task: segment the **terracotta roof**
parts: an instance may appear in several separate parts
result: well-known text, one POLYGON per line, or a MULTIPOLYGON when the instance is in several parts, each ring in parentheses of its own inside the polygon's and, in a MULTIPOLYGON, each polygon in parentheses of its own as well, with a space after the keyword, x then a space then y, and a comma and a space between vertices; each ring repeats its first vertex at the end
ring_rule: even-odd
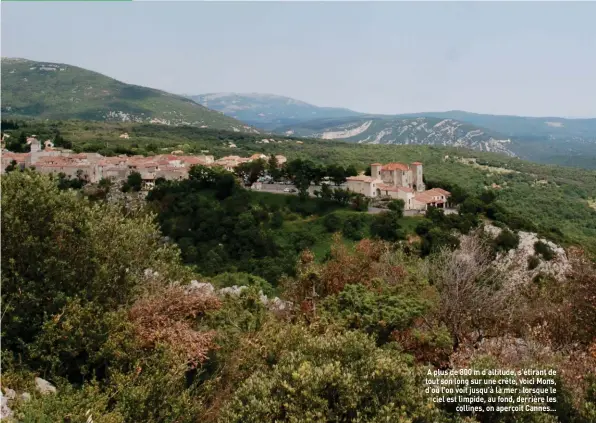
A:
POLYGON ((389 164, 382 166, 382 170, 387 170, 391 171, 395 170, 408 171, 409 169, 410 168, 406 165, 402 163, 389 163, 389 164))
POLYGON ((382 190, 394 192, 397 192, 398 190, 398 188, 394 186, 390 185, 385 185, 385 184, 383 185, 379 185, 378 188, 382 190))
POLYGON ((422 163, 420 162, 413 162, 412 165, 422 165, 422 163))
POLYGON ((407 187, 400 187, 402 186, 396 188, 401 191, 413 193, 415 191, 411 188, 407 187))
POLYGON ((435 202, 432 198, 432 197, 424 193, 418 193, 414 198, 414 200, 419 202, 428 204, 429 203, 435 202))
POLYGON ((423 193, 430 195, 439 195, 450 196, 451 194, 451 193, 443 189, 439 188, 433 188, 431 189, 426 191, 423 193))

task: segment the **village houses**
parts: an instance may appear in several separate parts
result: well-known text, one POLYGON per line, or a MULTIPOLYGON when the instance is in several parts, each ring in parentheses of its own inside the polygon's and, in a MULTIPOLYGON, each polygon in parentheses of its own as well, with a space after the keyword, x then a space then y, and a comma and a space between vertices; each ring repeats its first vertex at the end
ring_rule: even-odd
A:
POLYGON ((429 206, 443 208, 447 206, 450 193, 437 187, 426 191, 423 179, 423 165, 419 162, 414 162, 410 164, 392 163, 384 165, 377 163, 371 164, 371 176, 360 175, 347 178, 346 186, 348 190, 362 194, 369 198, 379 198, 383 197, 404 200, 404 210, 426 210, 429 206))
MULTIPOLYGON (((236 156, 228 156, 215 160, 214 156, 205 154, 189 156, 173 154, 150 156, 129 156, 123 155, 112 157, 106 157, 96 153, 75 153, 70 150, 56 149, 46 143, 44 150, 40 141, 30 136, 27 141, 30 146, 30 153, 14 153, 6 150, 2 151, 1 163, 2 173, 5 173, 7 167, 14 162, 21 168, 35 167, 38 172, 46 174, 63 174, 71 178, 82 178, 92 183, 98 183, 101 179, 124 180, 134 171, 140 173, 145 187, 149 188, 153 186, 156 179, 161 178, 168 180, 181 180, 187 178, 190 168, 194 165, 221 167, 231 172, 238 164, 260 159, 269 159, 264 154, 256 154, 248 158, 236 156)), ((279 154, 276 158, 279 165, 283 164, 287 159, 279 154)))

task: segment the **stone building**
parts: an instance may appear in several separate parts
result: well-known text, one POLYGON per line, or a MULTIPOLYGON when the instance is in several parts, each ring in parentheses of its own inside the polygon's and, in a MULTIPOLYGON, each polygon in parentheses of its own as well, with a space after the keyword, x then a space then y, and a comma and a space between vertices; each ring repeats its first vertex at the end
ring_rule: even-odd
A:
POLYGON ((402 163, 391 163, 384 165, 377 163, 371 164, 371 176, 361 175, 347 178, 347 189, 370 198, 377 198, 386 197, 403 200, 405 210, 426 210, 428 206, 441 208, 446 207, 450 195, 448 191, 437 188, 426 190, 423 178, 423 165, 419 162, 414 162, 409 165, 402 163))

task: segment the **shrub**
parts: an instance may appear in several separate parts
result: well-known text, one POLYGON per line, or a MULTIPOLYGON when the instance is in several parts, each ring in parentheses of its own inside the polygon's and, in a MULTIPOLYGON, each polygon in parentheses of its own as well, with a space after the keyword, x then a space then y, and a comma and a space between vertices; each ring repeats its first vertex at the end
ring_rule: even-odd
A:
POLYGON ((519 235, 507 229, 503 229, 498 236, 494 240, 495 249, 498 251, 508 251, 517 248, 519 244, 519 235))
POLYGON ((351 214, 344 220, 342 232, 344 236, 352 240, 358 241, 362 239, 363 237, 362 231, 365 225, 366 215, 362 214, 351 214))
POLYGON ((537 241, 534 245, 534 249, 536 253, 537 254, 541 255, 544 259, 544 260, 548 261, 552 260, 555 256, 555 254, 551 247, 542 241, 537 241))
POLYGON ((154 294, 139 299, 129 311, 129 317, 134 327, 136 335, 143 347, 155 348, 159 344, 165 344, 175 353, 179 355, 182 363, 186 361, 195 366, 206 360, 208 351, 213 347, 214 332, 200 332, 193 329, 193 322, 197 317, 220 307, 220 301, 216 296, 199 291, 193 291, 187 292, 183 286, 172 286, 154 294))
POLYGON ((538 256, 534 255, 528 257, 528 270, 532 270, 538 267, 540 263, 540 260, 538 256))
POLYGON ((370 227, 371 236, 384 240, 394 242, 401 239, 405 239, 405 234, 401 229, 398 220, 398 214, 393 212, 384 212, 377 214, 373 218, 370 227))
POLYGON ((323 306, 325 317, 350 329, 358 329, 374 336, 381 345, 389 341, 390 334, 396 330, 403 330, 411 326, 415 318, 420 317, 425 310, 425 306, 422 302, 415 298, 398 295, 382 293, 371 291, 362 285, 347 285, 339 294, 327 298, 323 306))
POLYGON ((323 224, 328 232, 336 232, 342 229, 343 225, 343 220, 341 216, 340 216, 336 213, 330 213, 326 215, 325 215, 323 219, 323 224))
POLYGON ((222 410, 220 422, 259 423, 269 421, 312 421, 317 422, 340 421, 387 421, 403 423, 416 417, 421 420, 438 422, 443 421, 442 414, 431 402, 426 402, 415 373, 407 357, 388 349, 377 348, 373 340, 360 332, 350 332, 343 334, 326 333, 315 337, 304 330, 279 335, 288 338, 286 344, 291 344, 290 350, 279 357, 275 364, 257 371, 241 384, 222 410))

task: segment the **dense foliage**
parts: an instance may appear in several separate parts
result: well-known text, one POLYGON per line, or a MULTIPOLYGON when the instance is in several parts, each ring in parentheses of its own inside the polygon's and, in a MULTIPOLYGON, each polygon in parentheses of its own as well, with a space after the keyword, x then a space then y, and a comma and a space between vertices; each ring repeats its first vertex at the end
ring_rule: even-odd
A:
MULTIPOLYGON (((334 233, 330 252, 320 261, 307 249, 293 255, 292 272, 271 282, 248 272, 226 271, 227 258, 221 269, 211 268, 209 279, 192 272, 181 263, 180 251, 163 237, 153 219, 172 227, 172 237, 198 231, 202 237, 192 241, 199 248, 215 233, 221 251, 256 261, 255 272, 268 261, 284 262, 283 256, 251 257, 251 249, 266 248, 268 243, 293 236, 293 222, 309 223, 292 207, 314 207, 333 231, 351 216, 369 216, 314 199, 306 205, 296 196, 260 196, 242 189, 232 175, 196 168, 191 179, 182 183, 161 183, 152 194, 151 207, 160 215, 120 208, 101 201, 91 201, 73 189, 59 189, 59 181, 28 170, 2 175, 2 388, 31 392, 31 401, 14 400, 11 405, 19 422, 53 421, 140 422, 319 422, 417 422, 422 423, 589 422, 595 419, 594 385, 596 318, 595 266, 581 254, 570 252, 572 270, 564 285, 550 280, 510 290, 496 282, 502 279, 490 267, 493 246, 471 230, 457 248, 435 248, 426 259, 396 243, 364 238, 354 246, 334 233), (426 370, 439 367, 508 368, 557 368, 559 375, 556 413, 508 414, 456 412, 453 405, 435 404, 424 390, 426 370), (219 295, 190 283, 192 279, 212 282, 216 288, 245 285, 249 287, 240 293, 219 295), (34 376, 42 376, 57 386, 57 394, 40 395, 33 386, 34 376), (274 292, 290 302, 285 309, 268 308, 260 292, 274 292), (282 214, 281 226, 270 228, 275 207, 282 214), (533 348, 509 351, 520 342, 533 348), (235 230, 244 235, 229 240, 235 230)), ((466 227, 466 215, 446 215, 433 211, 424 218, 445 230, 466 227)), ((400 204, 393 204, 391 211, 399 220, 400 204)), ((511 245, 506 235, 499 245, 511 245)), ((323 234, 329 230, 319 222, 323 234)))

